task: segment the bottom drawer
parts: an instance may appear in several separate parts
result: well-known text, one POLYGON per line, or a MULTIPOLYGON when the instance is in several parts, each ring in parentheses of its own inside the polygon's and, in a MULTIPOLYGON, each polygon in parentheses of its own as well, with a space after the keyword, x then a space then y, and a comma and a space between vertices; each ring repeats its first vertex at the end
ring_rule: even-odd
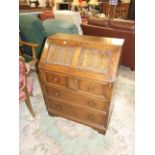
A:
POLYGON ((90 126, 95 127, 96 125, 103 126, 103 128, 106 128, 107 120, 107 116, 105 116, 101 114, 96 112, 91 112, 93 111, 86 109, 88 108, 82 108, 77 106, 73 104, 68 103, 56 100, 57 99, 49 99, 48 97, 48 111, 54 113, 58 114, 60 116, 68 118, 72 120, 74 120, 90 126))

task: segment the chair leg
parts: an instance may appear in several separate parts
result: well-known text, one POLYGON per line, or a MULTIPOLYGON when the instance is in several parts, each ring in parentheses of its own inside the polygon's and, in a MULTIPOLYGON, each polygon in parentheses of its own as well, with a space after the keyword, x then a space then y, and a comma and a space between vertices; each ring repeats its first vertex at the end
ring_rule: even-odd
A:
POLYGON ((30 98, 28 97, 26 97, 26 104, 32 116, 35 117, 35 114, 33 110, 31 105, 30 98))

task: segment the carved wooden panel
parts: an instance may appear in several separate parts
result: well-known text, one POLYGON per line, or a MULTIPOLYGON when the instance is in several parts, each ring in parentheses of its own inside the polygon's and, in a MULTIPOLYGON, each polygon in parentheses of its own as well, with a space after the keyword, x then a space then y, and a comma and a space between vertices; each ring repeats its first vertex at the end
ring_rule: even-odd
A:
POLYGON ((78 90, 78 79, 76 77, 72 77, 70 76, 68 77, 67 78, 68 84, 68 88, 72 90, 78 90))
POLYGON ((81 51, 79 59, 78 68, 84 70, 88 70, 97 72, 102 73, 106 73, 104 74, 108 73, 108 69, 110 65, 112 57, 112 51, 99 50, 93 49, 83 48, 81 51))
MULTIPOLYGON (((115 18, 122 18, 126 19, 128 15, 129 3, 121 3, 123 2, 119 3, 118 4, 116 7, 115 12, 115 16, 114 14, 115 18)), ((111 10, 110 6, 111 7, 108 2, 103 2, 103 12, 107 17, 110 12, 110 8, 111 10)))
POLYGON ((67 66, 71 65, 73 57, 74 52, 74 48, 72 47, 67 46, 51 45, 49 49, 46 61, 46 62, 50 64, 54 63, 52 64, 57 64, 67 66))

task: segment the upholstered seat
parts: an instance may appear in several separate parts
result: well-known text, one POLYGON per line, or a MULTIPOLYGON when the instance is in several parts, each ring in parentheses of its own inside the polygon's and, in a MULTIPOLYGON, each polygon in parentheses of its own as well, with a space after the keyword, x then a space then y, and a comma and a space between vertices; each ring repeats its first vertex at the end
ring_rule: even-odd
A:
POLYGON ((53 10, 45 10, 47 11, 43 11, 39 16, 39 17, 41 20, 42 21, 49 19, 55 18, 54 17, 53 10))
MULTIPOLYGON (((60 20, 54 19, 49 20, 42 23, 40 19, 35 16, 31 15, 21 15, 19 16, 19 20, 20 36, 22 41, 24 41, 33 43, 37 43, 39 46, 35 49, 36 55, 37 58, 39 59, 41 55, 42 51, 46 38, 50 35, 61 32, 62 33, 78 34, 78 30, 75 24, 68 22, 64 22, 64 20, 60 20)), ((26 54, 31 55, 32 51, 30 47, 25 46, 22 48, 26 54)))
MULTIPOLYGON (((21 86, 24 86, 24 85, 21 85, 22 84, 22 82, 19 82, 20 84, 21 85, 19 88, 21 89, 19 90, 19 100, 21 102, 26 100, 26 93, 23 91, 21 86)), ((32 87, 32 83, 30 79, 26 79, 27 81, 26 80, 27 88, 30 96, 30 92, 32 92, 33 87, 32 87)))
POLYGON ((77 28, 74 23, 73 23, 69 21, 66 22, 65 20, 53 19, 49 19, 44 21, 43 20, 43 25, 46 31, 47 36, 53 35, 54 34, 58 32, 61 33, 76 34, 78 34, 79 33, 77 28))
POLYGON ((31 105, 30 98, 31 93, 32 95, 33 86, 31 81, 28 77, 28 74, 30 70, 30 68, 29 64, 25 64, 24 58, 20 56, 19 59, 19 103, 23 102, 24 101, 25 101, 28 108, 33 117, 35 117, 35 115, 31 105))
POLYGON ((55 19, 57 19, 61 20, 65 19, 65 21, 73 22, 77 27, 80 35, 84 34, 83 33, 80 25, 82 24, 82 21, 80 13, 78 12, 67 10, 57 10, 59 11, 54 11, 54 15, 55 19))

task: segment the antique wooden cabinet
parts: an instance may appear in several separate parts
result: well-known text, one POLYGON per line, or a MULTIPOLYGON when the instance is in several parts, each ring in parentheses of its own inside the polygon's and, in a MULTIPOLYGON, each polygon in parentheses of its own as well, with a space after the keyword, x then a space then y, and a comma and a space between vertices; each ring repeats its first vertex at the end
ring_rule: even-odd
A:
POLYGON ((105 133, 108 126, 112 108, 111 101, 113 87, 121 53, 121 48, 123 44, 124 40, 122 39, 117 39, 98 37, 86 36, 63 34, 59 33, 54 35, 47 38, 43 51, 39 64, 39 75, 42 89, 45 101, 47 108, 49 114, 55 116, 61 116, 81 123, 89 126, 97 130, 102 133, 105 133))
MULTIPOLYGON (((128 13, 129 5, 131 3, 126 3, 120 2, 116 7, 115 13, 114 17, 116 18, 120 18, 125 19, 128 17, 128 13)), ((112 9, 110 5, 109 6, 109 2, 103 2, 103 12, 106 16, 110 16, 111 18, 112 14, 110 13, 110 9, 112 9)))

